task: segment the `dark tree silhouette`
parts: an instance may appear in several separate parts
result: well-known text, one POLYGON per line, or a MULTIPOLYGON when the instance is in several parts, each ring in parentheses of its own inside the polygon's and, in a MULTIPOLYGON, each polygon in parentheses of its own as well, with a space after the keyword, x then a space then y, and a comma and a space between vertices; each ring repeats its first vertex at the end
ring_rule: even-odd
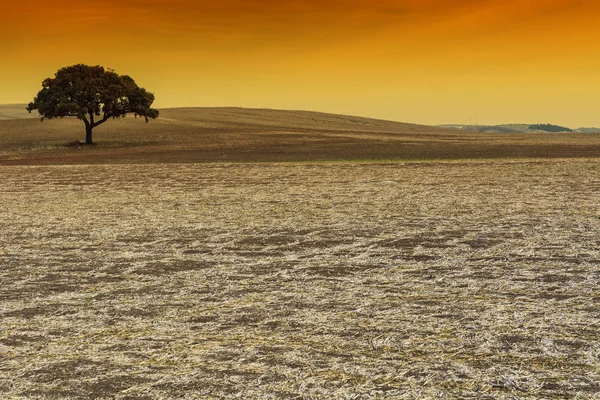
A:
POLYGON ((80 64, 71 66, 62 68, 57 71, 54 78, 47 78, 42 83, 42 88, 32 102, 25 108, 30 112, 37 109, 41 116, 41 120, 74 116, 83 121, 86 129, 86 145, 93 145, 92 130, 99 125, 111 118, 120 118, 130 113, 145 118, 146 122, 151 118, 157 118, 159 114, 158 110, 151 108, 155 95, 138 86, 132 78, 126 75, 120 75, 109 69, 105 70, 102 66, 91 66, 80 64))
POLYGON ((573 130, 569 128, 561 126, 550 124, 535 124, 533 125, 529 125, 528 129, 531 130, 539 130, 549 132, 572 132, 573 130))

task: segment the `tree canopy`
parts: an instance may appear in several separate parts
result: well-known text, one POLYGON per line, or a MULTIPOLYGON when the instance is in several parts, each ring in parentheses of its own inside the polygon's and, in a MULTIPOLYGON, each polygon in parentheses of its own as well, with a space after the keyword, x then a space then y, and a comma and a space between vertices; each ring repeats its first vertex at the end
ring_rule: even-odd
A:
POLYGON ((550 124, 536 124, 532 125, 529 125, 528 128, 530 130, 539 130, 549 132, 572 132, 572 129, 566 127, 550 124))
POLYGON ((27 107, 28 111, 38 110, 42 120, 72 116, 76 117, 84 122, 86 130, 86 144, 93 144, 92 135, 92 129, 112 118, 121 118, 130 113, 145 118, 146 123, 151 118, 157 118, 159 114, 158 110, 151 108, 154 98, 153 94, 138 86, 130 76, 117 74, 112 70, 99 66, 90 66, 81 64, 60 68, 56 73, 54 78, 47 78, 42 83, 42 88, 34 99, 27 107))

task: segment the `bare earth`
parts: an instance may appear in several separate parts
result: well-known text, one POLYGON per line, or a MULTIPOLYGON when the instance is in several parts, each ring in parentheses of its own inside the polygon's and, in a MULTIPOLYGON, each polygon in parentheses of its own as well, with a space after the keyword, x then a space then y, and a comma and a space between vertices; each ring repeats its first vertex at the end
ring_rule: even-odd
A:
POLYGON ((70 143, 83 139, 83 123, 72 119, 44 121, 24 119, 19 105, 0 107, 0 211, 0 399, 372 399, 600 399, 600 134, 481 134, 361 118, 308 112, 222 108, 161 110, 161 118, 148 124, 132 118, 109 122, 95 130, 96 147, 81 147, 70 143))
POLYGON ((416 163, 161 164, 0 167, 0 282, 0 397, 10 399, 208 399, 212 398, 475 399, 597 399, 600 388, 600 216, 600 163, 595 159, 416 163))

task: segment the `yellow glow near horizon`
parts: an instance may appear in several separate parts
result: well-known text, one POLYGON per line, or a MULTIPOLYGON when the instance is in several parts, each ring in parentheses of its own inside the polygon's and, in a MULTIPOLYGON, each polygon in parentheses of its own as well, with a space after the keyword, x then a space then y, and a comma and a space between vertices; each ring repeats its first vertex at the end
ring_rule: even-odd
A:
POLYGON ((36 0, 5 5, 0 20, 3 55, 0 62, 3 80, 0 103, 30 102, 45 77, 52 76, 58 68, 77 63, 98 64, 132 76, 138 84, 155 93, 157 107, 188 106, 235 106, 318 110, 429 124, 468 122, 469 116, 477 116, 478 123, 549 122, 574 127, 600 125, 595 103, 600 87, 600 28, 595 22, 600 14, 600 4, 590 0, 423 0, 419 1, 385 0, 373 4, 366 0, 239 1, 142 0, 90 3, 61 0, 53 2, 36 0))

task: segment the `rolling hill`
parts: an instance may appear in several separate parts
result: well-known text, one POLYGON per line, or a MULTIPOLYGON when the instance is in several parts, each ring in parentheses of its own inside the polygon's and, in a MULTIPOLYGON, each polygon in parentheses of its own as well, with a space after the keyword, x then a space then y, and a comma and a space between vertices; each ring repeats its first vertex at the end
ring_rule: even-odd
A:
POLYGON ((203 162, 272 162, 417 160, 546 157, 600 157, 600 134, 485 133, 411 124, 352 116, 306 111, 234 108, 182 108, 162 109, 160 117, 146 124, 142 119, 130 117, 109 121, 94 130, 94 139, 98 145, 91 147, 76 146, 75 142, 84 139, 83 123, 75 118, 39 121, 36 116, 23 111, 25 105, 0 106, 0 114, 5 117, 0 122, 0 164, 51 164, 203 162))

